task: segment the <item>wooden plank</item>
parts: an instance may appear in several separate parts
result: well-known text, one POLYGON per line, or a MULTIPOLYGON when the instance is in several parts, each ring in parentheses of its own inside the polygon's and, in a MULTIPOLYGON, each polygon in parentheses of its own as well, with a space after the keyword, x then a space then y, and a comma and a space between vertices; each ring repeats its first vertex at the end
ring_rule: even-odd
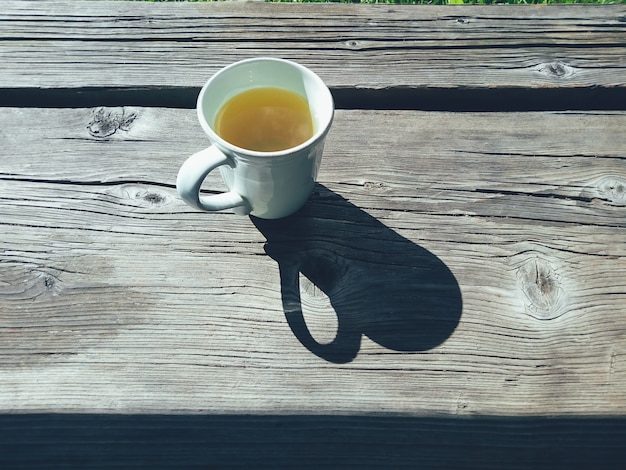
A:
MULTIPOLYGON (((185 156, 206 144, 192 110, 129 108, 121 109, 1 109, 0 244, 0 407, 4 412, 157 413, 361 416, 381 413, 409 417, 447 417, 621 416, 626 413, 626 283, 624 135, 626 113, 452 113, 339 111, 329 139, 317 191, 303 211, 287 221, 265 222, 224 213, 208 215, 188 208, 175 196, 174 177, 185 156), (113 123, 132 115, 128 124, 103 138, 94 137, 90 130, 107 115, 113 123)), ((521 424, 503 445, 530 429, 521 424)), ((219 181, 208 181, 206 191, 221 190, 219 181)), ((503 427, 481 424, 493 436, 503 427)))
POLYGON ((70 1, 44 2, 5 0, 0 17, 0 56, 3 66, 0 83, 2 89, 40 88, 139 87, 199 87, 220 68, 236 60, 261 55, 277 56, 297 60, 317 71, 331 87, 447 89, 484 88, 605 88, 612 91, 625 89, 626 5, 564 8, 552 7, 422 7, 391 5, 300 5, 233 2, 196 3, 92 2, 70 1))
POLYGON ((375 416, 324 416, 306 415, 288 416, 204 415, 108 415, 84 414, 66 415, 27 414, 0 416, 0 463, 9 468, 104 468, 243 468, 312 468, 316 467, 403 468, 525 469, 618 468, 626 461, 623 445, 625 426, 623 419, 514 417, 460 419, 440 416, 427 417, 375 416))

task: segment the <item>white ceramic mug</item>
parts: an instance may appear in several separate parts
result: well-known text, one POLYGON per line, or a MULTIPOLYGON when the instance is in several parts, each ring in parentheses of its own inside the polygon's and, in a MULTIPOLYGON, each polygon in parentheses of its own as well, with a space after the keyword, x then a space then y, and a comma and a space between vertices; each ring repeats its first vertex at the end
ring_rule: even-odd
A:
POLYGON ((205 84, 198 97, 197 113, 201 126, 208 135, 211 146, 189 157, 181 167, 177 179, 177 190, 182 199, 192 207, 206 211, 216 211, 231 208, 239 215, 250 214, 261 218, 272 219, 288 216, 299 209, 308 199, 313 189, 321 161, 324 143, 334 115, 334 106, 332 96, 328 88, 316 74, 300 64, 278 58, 254 58, 232 64, 222 69, 205 84), (313 136, 298 146, 284 150, 272 152, 252 151, 238 147, 221 138, 215 131, 215 120, 219 111, 228 100, 246 90, 265 87, 282 88, 299 94, 307 99, 313 122, 313 136), (203 181, 210 172, 218 167, 229 192, 201 196, 200 189, 203 181))

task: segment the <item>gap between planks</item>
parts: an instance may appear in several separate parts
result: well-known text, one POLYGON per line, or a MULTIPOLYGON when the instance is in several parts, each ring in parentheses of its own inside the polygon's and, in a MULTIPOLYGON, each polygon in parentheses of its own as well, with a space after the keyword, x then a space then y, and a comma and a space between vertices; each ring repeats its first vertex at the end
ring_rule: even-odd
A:
MULTIPOLYGON (((462 112, 514 112, 537 111, 614 111, 626 109, 626 88, 617 87, 547 88, 437 88, 390 87, 383 88, 331 87, 336 109, 408 110, 462 112)), ((0 107, 73 108, 105 106, 134 106, 185 109, 195 108, 200 87, 162 87, 13 88, 0 88, 0 107)))

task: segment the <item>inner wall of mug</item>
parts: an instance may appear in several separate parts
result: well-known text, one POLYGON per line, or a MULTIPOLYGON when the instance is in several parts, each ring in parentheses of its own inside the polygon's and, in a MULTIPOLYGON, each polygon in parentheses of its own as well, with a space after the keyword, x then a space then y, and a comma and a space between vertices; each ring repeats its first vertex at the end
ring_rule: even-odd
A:
POLYGON ((321 133, 326 130, 332 118, 333 112, 332 96, 319 77, 307 69, 294 63, 280 59, 266 58, 245 60, 231 65, 222 70, 207 82, 199 96, 198 111, 200 121, 205 131, 214 139, 218 136, 214 129, 214 123, 218 112, 225 103, 237 94, 249 89, 269 87, 281 88, 296 92, 307 99, 311 113, 314 126, 314 136, 302 145, 306 145, 309 141, 317 139, 321 133))

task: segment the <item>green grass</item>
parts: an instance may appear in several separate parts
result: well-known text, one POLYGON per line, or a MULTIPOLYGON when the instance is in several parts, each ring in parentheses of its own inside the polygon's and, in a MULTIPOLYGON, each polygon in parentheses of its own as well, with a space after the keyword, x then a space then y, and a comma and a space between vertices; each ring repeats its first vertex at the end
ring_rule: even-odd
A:
MULTIPOLYGON (((265 1, 280 3, 280 2, 291 3, 359 3, 374 4, 378 3, 383 4, 407 4, 430 5, 446 5, 461 4, 484 5, 499 4, 534 5, 579 4, 626 4, 626 0, 267 0, 265 1)), ((169 2, 182 1, 194 1, 198 2, 207 1, 217 1, 215 0, 133 0, 136 1, 169 2)))
MULTIPOLYGON (((363 3, 404 4, 437 5, 468 4, 479 5, 502 4, 515 4, 519 5, 530 4, 540 5, 557 4, 625 4, 626 0, 353 0, 349 1, 343 0, 336 0, 333 2, 346 3, 363 3)), ((280 2, 325 3, 329 0, 265 0, 272 2, 280 2)), ((198 1, 211 1, 209 0, 195 0, 198 1)))

